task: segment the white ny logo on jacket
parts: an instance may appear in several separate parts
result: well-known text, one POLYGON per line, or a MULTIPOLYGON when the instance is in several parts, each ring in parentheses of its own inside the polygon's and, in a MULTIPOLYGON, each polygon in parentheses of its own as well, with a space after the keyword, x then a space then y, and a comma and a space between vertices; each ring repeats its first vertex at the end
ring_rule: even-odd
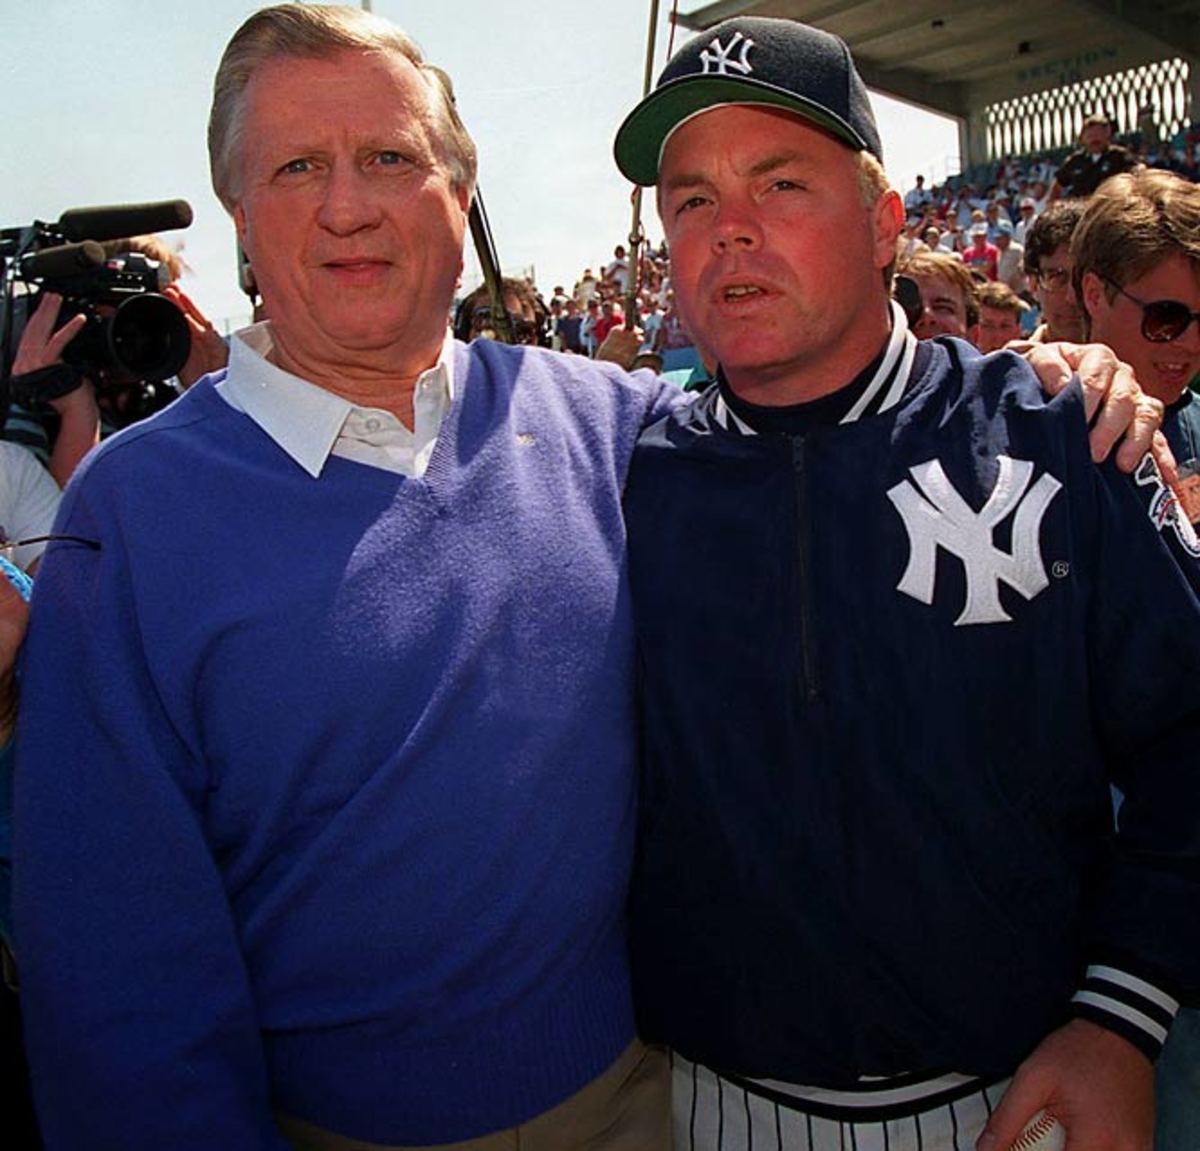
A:
POLYGON ((1048 585, 1038 539, 1042 518, 1062 484, 1046 473, 1026 492, 1034 467, 1031 462, 998 456, 999 477, 982 511, 974 513, 949 481, 938 459, 909 469, 921 493, 906 479, 886 493, 903 519, 910 543, 910 560, 896 589, 923 603, 933 604, 938 546, 960 559, 964 566, 967 586, 965 607, 955 626, 1011 621, 999 600, 999 584, 1002 580, 1029 601, 1048 585), (993 531, 1014 511, 1011 555, 994 546, 993 531))

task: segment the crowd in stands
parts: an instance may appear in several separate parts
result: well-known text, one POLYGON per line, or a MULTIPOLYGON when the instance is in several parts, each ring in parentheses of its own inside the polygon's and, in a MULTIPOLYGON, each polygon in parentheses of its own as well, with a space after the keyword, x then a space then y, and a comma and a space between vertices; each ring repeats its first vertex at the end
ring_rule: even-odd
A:
MULTIPOLYGON (((1082 340, 1082 330, 1068 275, 1053 263, 1059 248, 1064 255, 1081 208, 1079 199, 1091 194, 1105 177, 1140 167, 1169 171, 1193 182, 1200 181, 1200 121, 1163 140, 1146 119, 1138 132, 1115 136, 1109 117, 1098 113, 1085 118, 1077 150, 1062 149, 989 162, 931 186, 921 174, 903 196, 907 221, 897 255, 901 276, 931 267, 922 257, 934 253, 959 264, 965 276, 949 273, 963 291, 963 323, 939 324, 933 311, 913 323, 922 338, 943 334, 961 335, 988 352, 1019 338, 1082 340), (1029 243, 1036 223, 1051 206, 1040 243, 1029 243), (1050 264, 1039 277, 1039 262, 1045 256, 1050 264)), ((586 267, 571 288, 559 283, 546 295, 529 279, 504 279, 507 308, 516 321, 515 342, 536 343, 566 352, 594 357, 610 330, 625 325, 631 267, 626 245, 617 244, 610 261, 586 267)), ((676 310, 670 283, 669 256, 665 241, 644 246, 636 289, 636 327, 642 334, 639 364, 670 373, 677 369, 695 385, 709 378, 676 310)), ((481 285, 457 307, 453 328, 461 339, 496 335, 487 288, 481 285)), ((934 261, 940 275, 947 274, 941 260, 934 261)))
MULTIPOLYGON (((557 283, 547 297, 529 279, 505 278, 503 284, 506 308, 514 325, 513 342, 543 345, 562 352, 594 357, 612 330, 625 327, 630 304, 631 262, 625 245, 617 244, 611 260, 597 271, 587 266, 570 289, 557 283)), ((668 253, 664 242, 657 245, 647 244, 640 254, 640 272, 633 287, 636 315, 633 325, 641 335, 638 366, 648 366, 658 370, 691 370, 700 359, 677 313, 670 285, 668 253)), ((493 319, 489 290, 482 284, 457 304, 453 324, 455 334, 465 341, 479 336, 503 338, 493 319)))
MULTIPOLYGON (((1140 167, 1170 171, 1190 181, 1200 180, 1196 149, 1200 139, 1200 123, 1194 123, 1163 141, 1146 117, 1139 131, 1116 137, 1111 119, 1102 112, 1085 117, 1077 149, 1049 151, 1015 159, 997 160, 948 179, 944 184, 927 187, 922 175, 904 195, 906 223, 898 258, 901 269, 917 253, 940 252, 965 265, 978 286, 998 284, 1010 289, 1007 295, 989 288, 987 296, 1009 314, 1017 314, 1023 335, 1033 335, 1043 323, 1045 276, 1039 292, 1029 278, 1039 259, 1028 252, 1030 232, 1049 206, 1090 196, 1107 177, 1140 167)), ((1068 244, 1078 209, 1061 218, 1053 248, 1068 244)), ((1067 279, 1050 270, 1050 292, 1066 287, 1065 297, 1073 297, 1067 279)), ((1075 323, 1069 332, 1058 332, 1057 339, 1082 339, 1075 323)), ((985 338, 984 351, 997 346, 985 338)))

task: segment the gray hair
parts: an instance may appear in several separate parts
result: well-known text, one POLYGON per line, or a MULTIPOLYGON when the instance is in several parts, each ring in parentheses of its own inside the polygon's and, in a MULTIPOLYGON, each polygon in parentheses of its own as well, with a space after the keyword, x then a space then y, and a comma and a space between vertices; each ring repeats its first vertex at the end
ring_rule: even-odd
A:
POLYGON ((416 43, 395 25, 360 8, 286 3, 264 8, 249 17, 230 40, 216 73, 208 129, 208 145, 212 185, 217 196, 231 213, 240 196, 240 158, 246 90, 258 67, 280 57, 326 59, 346 49, 399 54, 414 64, 429 88, 435 145, 454 185, 473 191, 477 168, 476 148, 455 108, 449 79, 440 69, 428 64, 416 43))

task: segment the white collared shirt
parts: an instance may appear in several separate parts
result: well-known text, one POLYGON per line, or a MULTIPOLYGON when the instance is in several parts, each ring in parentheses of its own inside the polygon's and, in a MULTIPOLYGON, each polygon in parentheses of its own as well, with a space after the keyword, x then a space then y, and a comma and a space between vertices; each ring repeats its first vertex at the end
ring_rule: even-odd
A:
POLYGON ((418 377, 413 393, 414 427, 411 431, 390 411, 357 406, 342 397, 279 368, 268 359, 274 345, 268 321, 237 331, 230 340, 229 374, 215 388, 225 401, 251 418, 282 449, 314 478, 319 477, 329 455, 334 455, 407 476, 420 477, 425 472, 444 417, 454 397, 452 339, 448 332, 436 364, 418 377))

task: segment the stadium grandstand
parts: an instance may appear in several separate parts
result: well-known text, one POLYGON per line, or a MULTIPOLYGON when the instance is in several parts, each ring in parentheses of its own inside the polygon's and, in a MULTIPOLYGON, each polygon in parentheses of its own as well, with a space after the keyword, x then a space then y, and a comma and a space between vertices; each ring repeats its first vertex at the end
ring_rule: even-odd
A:
POLYGON ((1180 170, 1191 161, 1197 131, 1200 40, 1199 0, 1144 0, 1134 5, 1115 0, 1064 0, 1052 5, 1036 0, 981 4, 974 0, 944 0, 831 2, 827 0, 720 0, 677 15, 680 26, 697 32, 736 15, 788 17, 809 23, 841 36, 851 48, 864 79, 873 89, 957 119, 963 180, 980 189, 1003 184, 1015 164, 1024 173, 1050 174, 1076 143, 1083 120, 1101 110, 1111 117, 1118 140, 1148 163, 1180 170))

